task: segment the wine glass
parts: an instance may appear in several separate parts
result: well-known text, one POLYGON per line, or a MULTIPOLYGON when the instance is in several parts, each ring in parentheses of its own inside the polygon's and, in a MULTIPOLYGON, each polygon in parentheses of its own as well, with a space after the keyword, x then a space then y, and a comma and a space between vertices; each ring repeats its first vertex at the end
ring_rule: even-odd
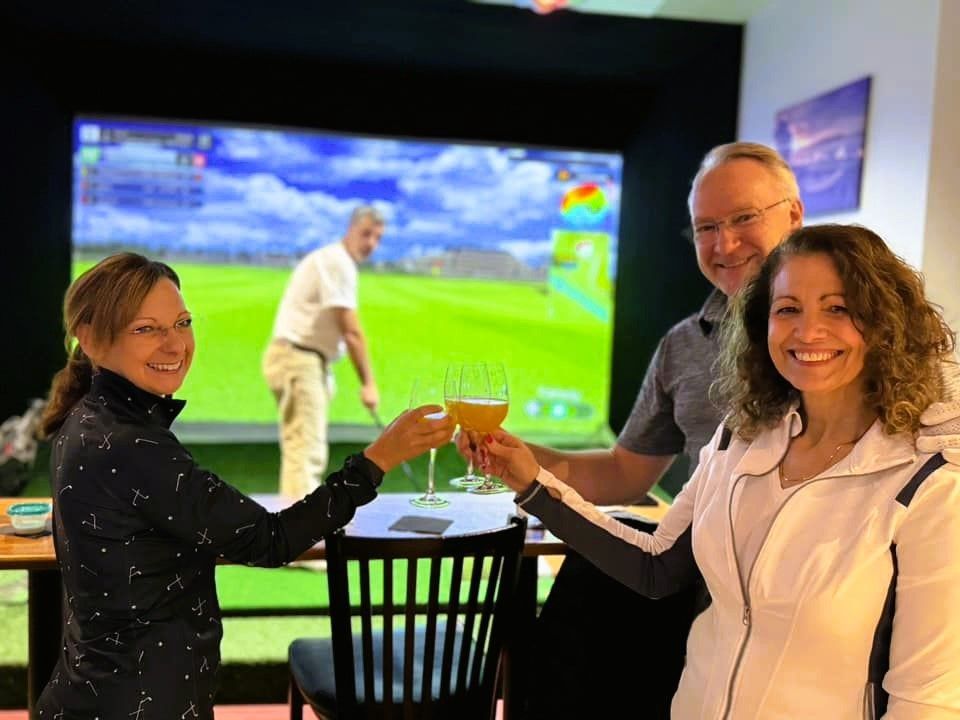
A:
MULTIPOLYGON (((448 413, 459 425, 459 417, 458 410, 460 399, 460 392, 461 378, 465 364, 449 364, 446 371, 444 386, 444 402, 448 413)), ((453 478, 449 481, 450 485, 460 488, 476 487, 482 483, 485 479, 474 472, 472 454, 468 461, 466 472, 464 475, 453 478)))
MULTIPOLYGON (((460 397, 458 408, 458 417, 461 427, 469 431, 474 444, 479 444, 483 436, 496 430, 507 416, 509 405, 509 395, 505 371, 502 363, 496 362, 464 367, 461 374, 460 397)), ((490 494, 510 491, 505 485, 497 480, 492 480, 488 472, 484 472, 484 482, 475 487, 469 488, 468 492, 479 494, 490 494)))
MULTIPOLYGON (((435 469, 437 448, 430 447, 429 454, 427 480, 427 486, 424 495, 410 500, 411 504, 423 508, 442 508, 450 504, 447 499, 439 497, 435 491, 435 469)), ((426 377, 415 378, 412 387, 410 401, 410 409, 427 404, 438 404, 437 400, 441 398, 441 389, 437 383, 426 377)), ((424 415, 424 420, 434 420, 441 419, 447 415, 446 410, 424 415)))

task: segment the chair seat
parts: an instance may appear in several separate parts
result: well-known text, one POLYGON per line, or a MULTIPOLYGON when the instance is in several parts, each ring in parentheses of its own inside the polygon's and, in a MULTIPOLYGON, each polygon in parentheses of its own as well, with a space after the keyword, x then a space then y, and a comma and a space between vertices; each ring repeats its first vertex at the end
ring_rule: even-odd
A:
MULTIPOLYGON (((334 666, 331 638, 301 638, 293 641, 289 648, 289 662, 293 678, 310 705, 328 718, 337 718, 334 666)), ((423 663, 426 631, 425 627, 417 626, 414 636, 413 699, 416 704, 422 702, 423 663)), ((394 701, 399 703, 403 696, 404 650, 401 631, 395 631, 392 651, 393 661, 392 687, 394 701)), ((446 632, 445 623, 441 618, 437 624, 434 656, 432 689, 435 697, 439 696, 441 676, 440 672, 442 655, 446 632)), ((382 702, 383 680, 378 668, 382 667, 383 641, 382 632, 374 632, 373 652, 376 666, 374 685, 376 695, 374 702, 382 702)), ((354 637, 354 670, 357 699, 359 703, 366 703, 363 685, 360 639, 359 635, 354 637)), ((459 666, 459 656, 463 635, 458 627, 453 645, 452 686, 455 682, 459 666)))

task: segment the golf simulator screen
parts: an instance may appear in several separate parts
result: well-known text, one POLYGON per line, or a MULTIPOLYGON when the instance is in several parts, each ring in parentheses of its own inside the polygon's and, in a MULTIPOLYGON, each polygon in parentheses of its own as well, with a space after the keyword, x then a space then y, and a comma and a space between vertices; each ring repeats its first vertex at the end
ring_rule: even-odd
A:
MULTIPOLYGON (((257 127, 154 119, 82 116, 74 119, 72 233, 74 277, 107 255, 128 249, 171 264, 180 275, 186 304, 193 314, 197 347, 192 369, 179 395, 189 401, 176 426, 187 438, 264 439, 276 437, 276 404, 261 374, 261 360, 283 290, 297 261, 316 247, 340 240, 357 204, 373 204, 387 217, 381 247, 360 267, 359 312, 381 397, 381 415, 386 420, 407 407, 414 378, 432 374, 441 378, 449 362, 503 361, 509 385, 510 407, 504 427, 534 441, 579 443, 609 440, 608 407, 622 165, 620 154, 565 149, 348 135, 281 127, 257 127)), ((359 384, 348 357, 332 365, 336 388, 330 411, 331 439, 362 439, 373 435, 373 422, 359 399, 359 384)))

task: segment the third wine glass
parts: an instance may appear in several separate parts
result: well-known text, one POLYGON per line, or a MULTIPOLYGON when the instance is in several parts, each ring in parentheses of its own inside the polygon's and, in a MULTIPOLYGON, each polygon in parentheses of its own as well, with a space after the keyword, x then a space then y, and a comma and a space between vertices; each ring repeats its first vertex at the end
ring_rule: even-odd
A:
MULTIPOLYGON (((464 366, 461 376, 460 391, 460 399, 457 408, 460 425, 471 433, 471 438, 475 445, 479 445, 483 440, 483 436, 496 430, 506 418, 509 407, 509 395, 505 371, 502 362, 476 364, 470 367, 464 366)), ((478 494, 490 494, 510 491, 503 483, 493 479, 485 471, 483 483, 467 491, 478 494)))

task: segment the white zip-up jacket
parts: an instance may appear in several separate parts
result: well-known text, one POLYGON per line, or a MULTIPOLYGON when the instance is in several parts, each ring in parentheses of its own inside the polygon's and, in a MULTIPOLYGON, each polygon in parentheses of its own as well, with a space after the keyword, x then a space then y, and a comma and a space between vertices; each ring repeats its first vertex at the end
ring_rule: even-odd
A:
POLYGON ((649 597, 663 597, 687 585, 701 571, 713 602, 694 622, 688 640, 686 665, 671 708, 673 720, 857 720, 880 717, 890 720, 957 720, 960 716, 960 468, 939 455, 917 454, 910 435, 886 435, 877 421, 842 461, 797 489, 776 514, 751 568, 743 567, 735 552, 734 519, 745 478, 774 472, 801 426, 800 414, 793 410, 778 425, 747 444, 721 426, 703 450, 699 466, 653 534, 640 532, 605 515, 544 469, 517 501, 525 510, 543 519, 547 528, 610 575, 649 597))

